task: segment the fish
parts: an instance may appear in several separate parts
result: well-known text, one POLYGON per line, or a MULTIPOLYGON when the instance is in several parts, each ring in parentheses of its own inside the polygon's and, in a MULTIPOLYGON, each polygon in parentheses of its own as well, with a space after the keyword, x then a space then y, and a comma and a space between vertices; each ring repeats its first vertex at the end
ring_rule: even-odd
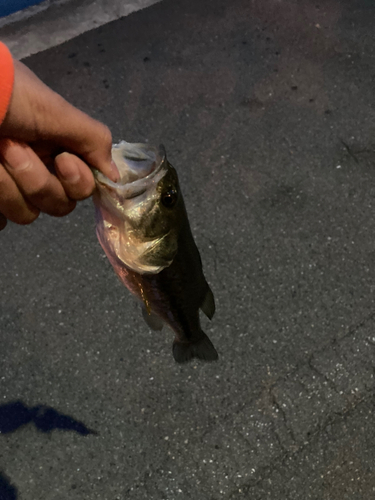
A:
POLYGON ((200 326, 199 309, 211 320, 215 312, 215 302, 213 293, 204 276, 200 254, 194 240, 175 168, 168 162, 164 146, 157 148, 147 144, 122 142, 112 146, 112 156, 121 178, 115 183, 95 169, 94 174, 96 188, 93 197, 95 207, 96 233, 100 244, 119 279, 142 304, 143 318, 152 330, 160 331, 165 323, 175 334, 172 348, 173 356, 177 363, 184 363, 196 358, 209 362, 217 360, 219 355, 211 341, 200 326))

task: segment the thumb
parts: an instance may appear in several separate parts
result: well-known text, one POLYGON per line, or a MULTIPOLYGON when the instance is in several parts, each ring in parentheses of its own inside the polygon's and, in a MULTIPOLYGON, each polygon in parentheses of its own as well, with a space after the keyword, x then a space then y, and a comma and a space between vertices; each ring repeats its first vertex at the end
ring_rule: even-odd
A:
POLYGON ((97 169, 113 181, 117 181, 120 177, 116 166, 112 159, 111 153, 112 145, 112 136, 108 127, 90 117, 81 111, 65 102, 66 111, 61 115, 65 117, 60 122, 57 129, 51 131, 50 139, 58 143, 65 148, 65 150, 78 156, 86 162, 89 166, 97 169))
POLYGON ((47 86, 31 71, 24 65, 18 61, 14 61, 15 73, 14 86, 9 109, 0 129, 0 136, 11 138, 29 143, 44 141, 54 144, 57 148, 80 156, 90 166, 96 168, 112 180, 116 180, 116 168, 112 162, 111 153, 112 137, 108 127, 71 105, 62 97, 47 86))

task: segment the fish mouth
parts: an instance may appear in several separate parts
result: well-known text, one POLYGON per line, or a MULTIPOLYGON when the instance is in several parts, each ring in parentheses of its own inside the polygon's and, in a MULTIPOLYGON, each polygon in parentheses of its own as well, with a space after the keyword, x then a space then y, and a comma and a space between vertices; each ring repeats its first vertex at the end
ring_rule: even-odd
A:
POLYGON ((129 143, 122 141, 118 144, 114 144, 112 148, 112 157, 120 174, 120 178, 117 182, 113 182, 97 169, 93 169, 94 177, 98 187, 116 191, 121 191, 123 196, 127 198, 135 197, 145 191, 147 187, 162 169, 166 161, 165 147, 161 145, 157 148, 141 143, 129 143))

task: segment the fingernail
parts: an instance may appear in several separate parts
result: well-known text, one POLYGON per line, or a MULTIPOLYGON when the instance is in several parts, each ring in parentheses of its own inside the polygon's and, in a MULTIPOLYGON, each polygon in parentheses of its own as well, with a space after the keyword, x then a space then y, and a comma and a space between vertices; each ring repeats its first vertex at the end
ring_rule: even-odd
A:
POLYGON ((114 161, 112 159, 111 163, 111 167, 112 177, 114 182, 118 182, 121 176, 120 175, 117 167, 114 161))

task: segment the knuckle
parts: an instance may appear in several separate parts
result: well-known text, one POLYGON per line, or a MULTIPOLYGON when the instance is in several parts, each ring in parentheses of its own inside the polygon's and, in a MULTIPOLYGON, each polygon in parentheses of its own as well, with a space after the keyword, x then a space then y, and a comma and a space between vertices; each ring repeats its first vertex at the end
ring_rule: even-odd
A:
POLYGON ((15 222, 21 225, 28 225, 32 223, 38 218, 40 213, 39 210, 34 210, 32 211, 31 210, 24 212, 20 217, 19 219, 14 221, 15 222))
POLYGON ((22 186, 23 190, 24 190, 28 197, 41 199, 45 199, 50 193, 50 184, 47 178, 40 178, 42 179, 38 179, 34 180, 33 184, 32 184, 28 186, 22 186))
POLYGON ((67 203, 65 203, 55 207, 54 211, 48 215, 52 215, 56 217, 63 217, 67 215, 73 211, 76 205, 76 201, 70 201, 67 203))

